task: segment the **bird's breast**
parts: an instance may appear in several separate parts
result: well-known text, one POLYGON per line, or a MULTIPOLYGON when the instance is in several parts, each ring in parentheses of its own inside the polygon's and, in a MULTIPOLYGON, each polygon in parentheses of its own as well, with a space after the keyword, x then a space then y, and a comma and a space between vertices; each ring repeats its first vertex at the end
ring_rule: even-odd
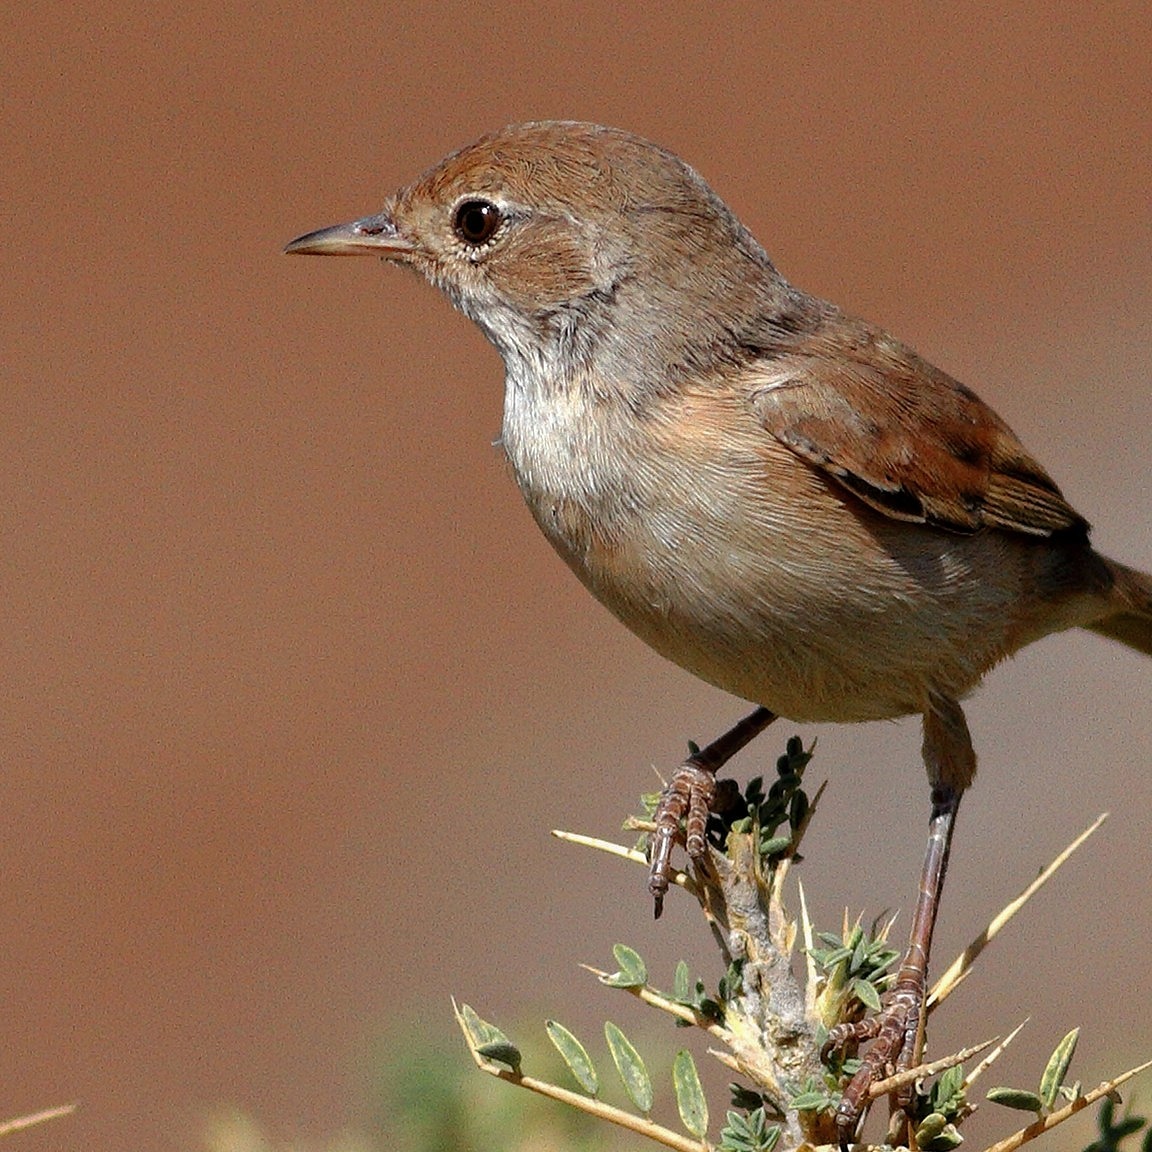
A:
POLYGON ((703 679, 796 720, 854 720, 886 718, 920 710, 929 687, 962 694, 1011 646, 988 622, 1006 617, 1002 605, 979 603, 982 564, 1004 564, 1004 557, 981 553, 959 537, 942 549, 937 534, 924 538, 924 563, 915 550, 919 529, 902 523, 892 535, 883 519, 863 509, 761 429, 737 396, 680 394, 638 411, 596 397, 564 395, 540 404, 512 394, 506 403, 503 442, 525 499, 545 535, 589 590, 650 646, 703 679), (941 631, 940 620, 959 621, 954 634, 941 631), (972 641, 977 615, 984 631, 972 641))

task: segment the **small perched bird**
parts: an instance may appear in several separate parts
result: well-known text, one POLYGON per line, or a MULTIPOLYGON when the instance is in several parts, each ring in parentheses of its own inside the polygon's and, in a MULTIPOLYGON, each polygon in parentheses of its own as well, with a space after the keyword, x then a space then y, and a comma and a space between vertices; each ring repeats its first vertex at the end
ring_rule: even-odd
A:
POLYGON ((1089 544, 1087 524, 1002 420, 970 391, 883 331, 789 285, 748 230, 693 169, 669 152, 626 132, 574 121, 512 125, 449 156, 367 218, 309 233, 286 246, 290 254, 371 254, 417 269, 480 327, 505 360, 506 380, 502 442, 526 502, 543 532, 587 588, 652 648, 701 678, 759 706, 748 718, 676 770, 657 810, 650 887, 660 908, 682 819, 689 855, 700 857, 717 768, 773 720, 851 722, 920 714, 932 802, 928 847, 908 952, 878 1018, 834 1033, 830 1043, 874 1039, 836 1117, 842 1145, 854 1139, 871 1084, 890 1067, 909 1067, 920 1039, 928 956, 957 808, 977 762, 960 702, 992 666, 1034 640, 1069 627, 1087 627, 1152 656, 1152 578, 1101 556, 1089 544))

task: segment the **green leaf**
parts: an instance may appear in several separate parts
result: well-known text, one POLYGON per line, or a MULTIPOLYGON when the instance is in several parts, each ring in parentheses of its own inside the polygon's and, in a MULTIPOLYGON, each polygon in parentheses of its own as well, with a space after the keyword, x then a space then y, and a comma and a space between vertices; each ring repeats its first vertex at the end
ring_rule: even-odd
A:
POLYGON ((650 793, 642 793, 639 798, 642 810, 648 818, 653 817, 662 797, 662 792, 654 792, 650 793))
POLYGON ((938 1112, 931 1112, 922 1120, 916 1130, 917 1143, 922 1146, 929 1142, 941 1133, 948 1123, 946 1117, 938 1112))
POLYGON ((878 1012, 882 1009, 880 997, 874 986, 867 980, 856 978, 850 984, 851 991, 864 1006, 874 1012, 878 1012))
POLYGON ((760 847, 760 853, 764 856, 770 856, 778 854, 786 850, 792 844, 792 838, 789 834, 771 837, 761 842, 760 847))
MULTIPOLYGON (((851 956, 850 951, 842 946, 838 946, 830 949, 823 953, 820 961, 825 969, 829 969, 846 960, 851 956)), ((813 950, 813 956, 820 956, 817 950, 813 950)))
MULTIPOLYGON (((1144 1127, 1147 1122, 1145 1117, 1137 1115, 1126 1115, 1115 1122, 1115 1105, 1112 1099, 1106 1097, 1101 1103, 1097 1116, 1098 1138, 1086 1147, 1085 1152, 1118 1152, 1121 1142, 1144 1127)), ((1140 1145, 1140 1152, 1152 1152, 1152 1129, 1149 1129, 1140 1145)))
POLYGON ((962 1142, 962 1138, 956 1127, 940 1112, 932 1112, 922 1120, 916 1131, 916 1143, 923 1152, 949 1152, 962 1142))
POLYGON ((1059 1089, 1059 1095, 1070 1103, 1078 1099, 1081 1094, 1082 1085, 1081 1081, 1077 1080, 1071 1085, 1061 1085, 1059 1089))
POLYGON ((803 790, 799 790, 792 797, 789 814, 789 823, 793 829, 798 829, 807 815, 809 808, 809 801, 807 795, 803 790))
POLYGON ((1039 1094, 1045 1111, 1050 1111, 1053 1107, 1075 1051, 1079 1034, 1079 1027, 1069 1032, 1056 1047, 1048 1062, 1041 1079, 1039 1094))
POLYGON ((637 1051, 618 1026, 609 1021, 604 1026, 605 1036, 615 1065, 628 1096, 639 1110, 646 1115, 652 1110, 653 1096, 651 1079, 644 1063, 637 1051))
POLYGON ((934 1098, 942 1105, 951 1101, 963 1087, 964 1081, 964 1071, 962 1065, 954 1065, 943 1072, 937 1082, 934 1093, 934 1098))
POLYGON ((520 1051, 515 1045, 507 1041, 494 1040, 477 1047, 476 1052, 484 1058, 506 1064, 516 1074, 520 1073, 522 1058, 520 1051))
POLYGON ((826 1092, 814 1091, 807 1091, 794 1096, 790 1101, 790 1106, 798 1111, 816 1111, 825 1110, 830 1107, 830 1098, 826 1092))
POLYGON ((855 942, 851 960, 849 964, 849 972, 858 973, 864 969, 868 953, 868 941, 862 932, 854 933, 855 942))
POLYGON ((730 1083, 729 1088, 732 1106, 747 1111, 751 1111, 763 1105, 764 1101, 763 1095, 742 1085, 735 1083, 730 1083))
POLYGON ((1043 1110, 1043 1104, 1040 1096, 1033 1092, 1005 1087, 998 1087, 988 1091, 986 1095, 987 1100, 1013 1109, 1041 1114, 1043 1110))
POLYGON ((468 1035, 474 1047, 478 1050, 483 1046, 492 1043, 510 1044, 508 1037, 497 1027, 480 1018, 476 1012, 468 1004, 461 1004, 460 1013, 467 1029, 468 1035))
POLYGON ((743 959, 736 959, 731 962, 719 983, 718 992, 720 1000, 724 1002, 728 1002, 735 999, 743 993, 743 959))
POLYGON ((677 1106, 683 1126, 693 1135, 702 1140, 705 1136, 708 1124, 708 1108, 694 1061, 690 1052, 686 1050, 680 1050, 673 1061, 673 1080, 677 1106))
POLYGON ((699 1013, 706 1018, 719 1022, 723 1022, 725 1016, 723 1007, 715 1000, 710 997, 702 996, 695 1006, 694 1006, 699 1013))
POLYGON ((920 1146, 927 1152, 951 1152, 963 1142, 963 1137, 954 1123, 949 1123, 940 1134, 928 1145, 920 1146))
POLYGON ((721 1131, 719 1148, 720 1152, 772 1152, 780 1137, 781 1129, 779 1125, 769 1125, 762 1107, 758 1108, 745 1117, 734 1111, 728 1111, 726 1117, 726 1126, 721 1131))
POLYGON ((955 1065, 942 1073, 929 1093, 929 1104, 931 1111, 941 1114, 950 1122, 956 1119, 966 1106, 966 1091, 964 1085, 964 1071, 962 1065, 955 1065))
POLYGON ((811 760, 815 746, 815 739, 809 750, 805 751, 803 745, 801 737, 793 734, 786 743, 786 751, 788 758, 796 764, 798 768, 803 768, 811 760))
POLYGON ((677 964, 674 978, 673 999, 682 1004, 692 1004, 693 989, 689 967, 685 961, 681 960, 677 964))
POLYGON ((1140 1130, 1146 1122, 1144 1118, 1136 1116, 1133 1116, 1124 1118, 1112 1128, 1111 1133, 1116 1140, 1121 1140, 1130 1135, 1140 1130))
POLYGON ((619 967, 617 972, 600 979, 605 985, 624 988, 641 987, 646 986, 648 976, 645 963, 636 951, 622 944, 617 944, 613 946, 613 955, 619 967))
POLYGON ((546 1020, 547 1034, 574 1077, 587 1093, 594 1096, 598 1094, 599 1088, 598 1076, 593 1063, 587 1051, 573 1033, 555 1020, 546 1020))

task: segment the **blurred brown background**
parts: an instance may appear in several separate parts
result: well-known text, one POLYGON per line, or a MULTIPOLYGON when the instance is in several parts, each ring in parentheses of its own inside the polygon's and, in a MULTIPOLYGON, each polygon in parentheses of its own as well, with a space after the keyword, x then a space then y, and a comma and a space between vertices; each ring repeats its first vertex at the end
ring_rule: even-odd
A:
MULTIPOLYGON (((369 262, 283 260, 281 245, 302 231, 365 213, 447 150, 517 118, 587 118, 632 128, 678 151, 715 184, 795 282, 886 325, 990 399, 1056 476, 1109 554, 1152 569, 1148 426, 1152 420, 1152 35, 1147 4, 1080 5, 673 4, 623 16, 617 4, 543 5, 487 5, 45 5, 3 22, 0 457, 0 812, 0 1114, 80 1099, 80 1114, 19 1138, 21 1149, 198 1149, 210 1110, 233 1103, 302 1145, 373 1123, 372 1054, 393 1047, 415 1018, 429 1036, 448 1035, 452 992, 510 1026, 552 1013, 589 1032, 610 1012, 629 1028, 639 1017, 593 988, 575 962, 606 962, 617 939, 639 947, 664 979, 678 954, 707 957, 683 900, 654 928, 639 873, 549 841, 554 825, 607 835, 690 739, 715 736, 743 707, 653 657, 589 599, 535 531, 492 443, 500 424, 501 362, 476 331, 417 279, 369 262)), ((983 771, 961 817, 936 970, 1097 811, 1114 811, 1106 830, 1026 912, 935 1025, 934 1052, 1033 1020, 998 1079, 1032 1084, 1041 1059, 1069 1026, 1085 1025, 1077 1071, 1088 1083, 1152 1053, 1150 860, 1152 666, 1097 638, 1072 634, 1045 642, 995 674, 969 708, 983 771)), ((910 907, 928 803, 916 723, 803 731, 821 742, 814 773, 833 780, 801 874, 822 924, 836 924, 842 907, 910 907)), ((747 776, 778 752, 787 724, 740 765, 747 776)))

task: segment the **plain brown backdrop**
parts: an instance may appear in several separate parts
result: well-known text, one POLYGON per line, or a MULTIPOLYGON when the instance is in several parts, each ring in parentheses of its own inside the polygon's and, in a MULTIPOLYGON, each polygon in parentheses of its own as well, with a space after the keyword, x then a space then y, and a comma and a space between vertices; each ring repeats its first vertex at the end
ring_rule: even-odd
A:
MULTIPOLYGON (((5 19, 2 48, 0 394, 0 1114, 80 1099, 81 1113, 13 1141, 22 1149, 197 1149, 207 1114, 224 1103, 248 1110, 280 1138, 312 1145, 374 1116, 370 1057, 417 1021, 432 1038, 449 1034, 451 992, 512 1027, 536 1028, 546 1012, 593 1033, 606 1013, 639 1024, 580 973, 576 961, 606 962, 617 939, 638 946, 665 980, 678 954, 707 957, 683 900, 654 928, 640 873, 549 841, 554 825, 607 835, 690 739, 712 737, 743 708, 651 655, 589 599, 536 533, 497 452, 502 365, 477 332, 417 279, 369 262, 284 260, 279 249, 297 233, 365 213, 447 150, 514 119, 583 117, 636 129, 681 153, 715 184, 795 282, 886 325, 990 399, 1055 475, 1109 553, 1152 570, 1148 429, 1152 420, 1152 25, 1147 4, 671 4, 625 15, 613 4, 232 5, 208 2, 172 7, 140 3, 48 4, 5 19)), ((993 675, 969 709, 983 767, 961 818, 937 954, 942 964, 1097 811, 1114 811, 1106 830, 1025 913, 935 1023, 934 1052, 1032 1021, 997 1078, 1026 1084, 1067 1027, 1084 1025, 1078 1072, 1089 1083, 1152 1054, 1151 860, 1152 664, 1092 636, 1049 639, 993 675)), ((818 776, 833 780, 801 872, 820 921, 911 904, 927 811, 916 723, 819 730, 818 776)), ((741 764, 750 775, 795 727, 786 724, 741 764)), ((1063 1146, 1087 1142, 1088 1120, 1063 1146)))

